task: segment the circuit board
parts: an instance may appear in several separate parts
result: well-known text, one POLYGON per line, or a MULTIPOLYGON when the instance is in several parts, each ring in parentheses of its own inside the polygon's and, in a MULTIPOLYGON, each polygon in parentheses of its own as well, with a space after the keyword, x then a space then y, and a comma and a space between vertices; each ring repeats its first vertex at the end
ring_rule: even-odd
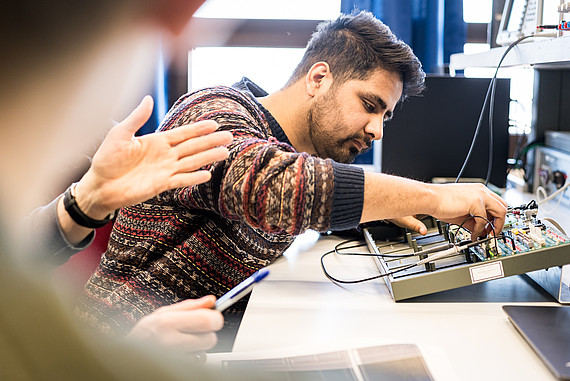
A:
POLYGON ((472 242, 470 232, 461 226, 446 224, 431 218, 422 220, 428 227, 428 233, 424 236, 394 226, 384 225, 370 226, 363 229, 366 242, 371 253, 378 254, 375 258, 378 267, 394 299, 401 300, 514 275, 524 274, 550 268, 556 268, 551 274, 560 274, 560 266, 570 263, 570 238, 554 227, 544 223, 537 218, 538 208, 535 202, 515 208, 509 208, 502 232, 494 237, 489 237, 472 242))

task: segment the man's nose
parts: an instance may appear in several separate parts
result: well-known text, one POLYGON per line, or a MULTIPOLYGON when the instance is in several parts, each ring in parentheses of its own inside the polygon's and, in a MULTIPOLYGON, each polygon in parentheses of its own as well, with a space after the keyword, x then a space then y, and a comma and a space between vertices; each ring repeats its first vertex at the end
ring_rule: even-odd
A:
POLYGON ((378 140, 382 138, 383 134, 383 120, 382 116, 380 116, 372 119, 367 125, 365 129, 365 132, 372 136, 373 141, 374 140, 378 140))

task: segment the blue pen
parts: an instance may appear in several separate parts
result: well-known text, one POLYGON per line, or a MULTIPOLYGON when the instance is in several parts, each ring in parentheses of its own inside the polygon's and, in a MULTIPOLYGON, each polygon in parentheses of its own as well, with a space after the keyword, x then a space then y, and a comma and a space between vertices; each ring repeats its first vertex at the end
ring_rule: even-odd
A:
POLYGON ((266 277, 269 273, 269 269, 263 268, 253 274, 217 300, 214 309, 221 312, 235 303, 244 296, 248 294, 252 289, 255 283, 260 281, 266 277))

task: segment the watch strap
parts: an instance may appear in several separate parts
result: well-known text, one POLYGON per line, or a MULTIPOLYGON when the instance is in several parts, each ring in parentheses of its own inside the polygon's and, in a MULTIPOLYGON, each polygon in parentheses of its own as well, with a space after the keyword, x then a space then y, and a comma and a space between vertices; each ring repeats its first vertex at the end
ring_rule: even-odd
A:
POLYGON ((64 207, 74 222, 81 226, 88 228, 94 229, 99 228, 104 226, 111 221, 114 217, 114 213, 110 214, 102 220, 96 220, 88 216, 80 209, 78 205, 73 191, 78 183, 73 183, 65 192, 63 198, 64 207))

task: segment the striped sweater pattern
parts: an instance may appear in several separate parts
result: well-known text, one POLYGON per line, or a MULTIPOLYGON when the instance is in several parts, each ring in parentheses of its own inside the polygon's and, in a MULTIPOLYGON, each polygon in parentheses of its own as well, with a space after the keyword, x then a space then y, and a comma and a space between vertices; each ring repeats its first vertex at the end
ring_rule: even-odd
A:
POLYGON ((110 237, 109 246, 93 276, 89 280, 76 308, 76 314, 84 321, 109 335, 126 333, 140 319, 160 307, 189 298, 196 298, 209 294, 219 297, 257 270, 269 264, 289 247, 295 236, 309 229, 324 231, 329 229, 334 187, 334 162, 295 151, 291 146, 276 139, 260 106, 250 95, 229 87, 214 87, 187 94, 178 100, 163 122, 159 130, 166 130, 201 120, 216 120, 220 125, 219 130, 230 130, 235 140, 228 146, 230 153, 228 159, 206 166, 213 178, 207 183, 165 192, 141 204, 121 209, 110 237))

